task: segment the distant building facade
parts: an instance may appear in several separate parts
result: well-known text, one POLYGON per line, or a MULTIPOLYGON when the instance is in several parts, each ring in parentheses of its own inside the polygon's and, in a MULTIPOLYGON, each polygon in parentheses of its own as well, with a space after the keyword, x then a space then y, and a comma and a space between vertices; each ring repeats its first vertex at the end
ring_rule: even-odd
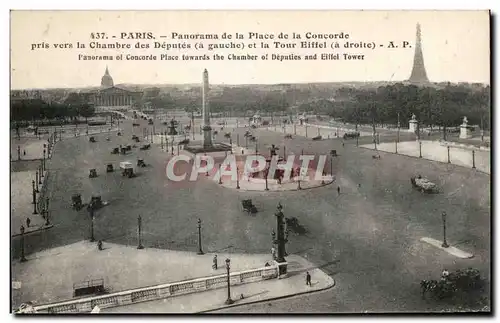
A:
POLYGON ((82 96, 82 100, 92 104, 97 107, 120 107, 131 106, 141 98, 143 93, 140 91, 132 91, 119 87, 114 86, 114 82, 112 77, 107 66, 105 72, 101 79, 101 87, 88 90, 87 91, 83 90, 78 93, 82 96))

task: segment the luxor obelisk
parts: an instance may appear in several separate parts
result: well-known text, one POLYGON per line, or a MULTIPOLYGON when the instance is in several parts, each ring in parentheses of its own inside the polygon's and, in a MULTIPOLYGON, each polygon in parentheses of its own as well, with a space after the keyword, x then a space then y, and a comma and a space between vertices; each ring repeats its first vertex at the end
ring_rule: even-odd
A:
POLYGON ((208 72, 206 68, 203 73, 202 96, 202 104, 203 122, 203 126, 202 128, 204 136, 203 137, 203 148, 209 148, 213 147, 212 140, 212 129, 210 125, 210 109, 208 97, 209 89, 209 81, 208 72))

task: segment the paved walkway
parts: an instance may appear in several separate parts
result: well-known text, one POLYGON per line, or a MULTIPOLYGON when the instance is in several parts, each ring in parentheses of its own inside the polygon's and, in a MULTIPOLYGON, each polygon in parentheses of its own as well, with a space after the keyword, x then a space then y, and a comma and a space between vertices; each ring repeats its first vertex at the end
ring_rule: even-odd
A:
MULTIPOLYGON (((198 255, 192 252, 174 251, 148 248, 140 250, 133 246, 125 246, 104 242, 104 251, 98 251, 95 243, 83 241, 77 243, 40 252, 27 256, 28 261, 23 263, 15 259, 12 264, 12 281, 20 283, 20 288, 13 290, 13 302, 15 307, 23 302, 32 301, 36 305, 72 299, 73 295, 73 284, 95 279, 104 279, 105 287, 113 292, 221 274, 225 273, 224 261, 228 257, 231 261, 231 270, 235 272, 263 267, 271 258, 271 254, 230 254, 221 252, 217 254, 219 267, 216 271, 212 269, 213 254, 198 255)), ((292 255, 287 258, 290 268, 297 274, 282 280, 274 280, 271 285, 263 283, 259 292, 256 291, 257 287, 246 290, 235 287, 234 291, 248 296, 247 301, 266 299, 270 294, 273 298, 309 290, 305 288, 305 273, 301 272, 309 269, 315 283, 314 290, 333 285, 333 280, 306 260, 298 256, 292 255)), ((213 309, 223 305, 224 297, 220 303, 218 294, 223 292, 218 290, 197 295, 184 295, 180 301, 176 297, 168 301, 175 305, 161 309, 175 312, 175 310, 196 312, 213 309), (200 303, 196 301, 188 306, 190 298, 206 300, 200 303), (185 304, 183 309, 177 304, 185 304)), ((140 312, 157 311, 152 309, 157 305, 147 305, 133 305, 132 310, 140 312)), ((119 308, 111 311, 121 311, 119 308)))
POLYGON ((443 242, 432 238, 424 237, 420 239, 423 242, 429 243, 429 244, 450 254, 456 257, 464 259, 469 259, 473 257, 473 254, 459 249, 453 246, 446 247, 446 248, 442 246, 443 242))
MULTIPOLYGON (((32 203, 32 181, 36 179, 36 171, 24 171, 22 172, 11 172, 11 234, 15 235, 20 233, 20 226, 23 225, 26 229, 26 233, 42 228, 45 222, 40 213, 36 214, 33 214, 34 205, 32 203), (31 222, 28 229, 26 221, 28 217, 31 222)), ((42 184, 38 184, 39 192, 36 196, 38 202, 40 195, 43 191, 42 187, 43 187, 46 177, 45 175, 42 179, 42 184)))
MULTIPOLYGON (((422 158, 446 163, 448 162, 448 156, 447 147, 436 141, 421 141, 422 145, 422 158)), ((472 150, 454 147, 450 147, 450 163, 455 165, 472 168, 473 164, 473 159, 472 150)), ((490 174, 490 151, 474 150, 474 163, 477 170, 490 174)), ((419 145, 418 141, 398 142, 398 154, 415 157, 419 157, 419 145)), ((377 144, 377 150, 386 152, 395 153, 396 149, 396 145, 394 141, 393 143, 383 143, 377 144)), ((363 148, 374 149, 373 143, 368 145, 359 145, 363 148)))
MULTIPOLYGON (((270 131, 279 132, 284 134, 288 134, 310 138, 320 136, 324 139, 342 138, 345 133, 355 131, 354 129, 350 129, 341 127, 334 127, 319 125, 308 124, 306 125, 290 125, 262 126, 258 129, 264 129, 270 131)), ((372 136, 372 132, 359 131, 361 136, 372 136)))
MULTIPOLYGON (((309 189, 316 188, 328 185, 333 183, 336 180, 330 176, 325 176, 325 181, 318 180, 314 180, 300 181, 300 189, 299 186, 299 181, 294 179, 280 184, 275 183, 275 181, 268 181, 268 191, 294 191, 302 189, 309 189)), ((228 188, 237 189, 237 185, 239 185, 239 189, 243 191, 265 191, 266 185, 264 179, 260 179, 242 180, 238 182, 229 180, 229 176, 223 180, 221 186, 228 188)))

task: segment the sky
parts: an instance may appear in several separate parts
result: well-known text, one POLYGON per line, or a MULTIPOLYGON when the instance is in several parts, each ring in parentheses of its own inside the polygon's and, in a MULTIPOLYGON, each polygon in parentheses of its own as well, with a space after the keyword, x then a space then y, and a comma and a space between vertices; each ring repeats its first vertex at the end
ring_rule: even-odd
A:
POLYGON ((98 86, 107 65, 115 84, 180 84, 201 82, 203 69, 209 69, 211 84, 257 84, 364 81, 403 81, 410 76, 413 62, 414 48, 402 48, 404 40, 414 47, 417 22, 421 25, 423 55, 428 77, 433 82, 471 82, 490 83, 489 15, 488 11, 12 11, 11 16, 11 89, 98 86), (124 60, 103 61, 79 60, 79 55, 110 55, 114 57, 120 53, 134 55, 202 55, 212 57, 216 53, 225 57, 224 61, 200 61, 166 60, 146 61, 124 60), (293 31, 304 36, 308 32, 315 34, 349 34, 349 39, 327 40, 327 49, 274 48, 273 42, 299 43, 308 39, 290 40, 293 31), (151 32, 157 39, 141 41, 153 46, 155 41, 195 46, 196 42, 203 42, 205 49, 134 49, 137 39, 121 40, 119 35, 131 32, 151 32), (101 42, 131 44, 133 49, 90 49, 91 34, 104 33, 109 37, 101 42), (180 34, 211 33, 221 34, 225 32, 232 35, 233 39, 203 40, 172 40, 173 31, 180 34), (248 38, 249 33, 273 34, 275 38, 281 33, 290 34, 289 39, 260 40, 234 39, 237 32, 248 38), (261 60, 263 54, 302 55, 302 60, 289 61, 261 60), (209 51, 206 47, 209 43, 226 44, 231 42, 244 45, 246 49, 225 49, 209 51), (305 54, 339 54, 339 60, 304 60, 305 54), (362 48, 344 48, 346 42, 355 43, 376 43, 376 49, 362 48), (250 61, 227 60, 231 53, 238 55, 256 55, 259 59, 250 61), (262 40, 272 48, 247 48, 254 42, 259 46, 262 40), (73 48, 57 49, 54 44, 72 43, 73 48), (344 54, 358 57, 364 55, 362 60, 346 60, 344 54), (342 48, 330 49, 331 42, 338 41, 342 48), (87 44, 85 49, 76 49, 76 42, 87 44), (49 48, 34 48, 37 44, 47 44, 49 48), (390 41, 400 48, 387 48, 390 41))

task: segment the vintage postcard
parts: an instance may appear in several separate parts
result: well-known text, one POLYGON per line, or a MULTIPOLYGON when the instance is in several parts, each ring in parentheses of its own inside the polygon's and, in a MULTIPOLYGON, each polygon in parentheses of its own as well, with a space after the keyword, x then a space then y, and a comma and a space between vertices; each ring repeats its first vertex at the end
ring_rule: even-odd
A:
POLYGON ((490 11, 26 11, 12 10, 11 14, 10 163, 11 207, 11 312, 24 314, 111 313, 278 313, 299 314, 463 312, 491 313, 491 164, 490 11))

